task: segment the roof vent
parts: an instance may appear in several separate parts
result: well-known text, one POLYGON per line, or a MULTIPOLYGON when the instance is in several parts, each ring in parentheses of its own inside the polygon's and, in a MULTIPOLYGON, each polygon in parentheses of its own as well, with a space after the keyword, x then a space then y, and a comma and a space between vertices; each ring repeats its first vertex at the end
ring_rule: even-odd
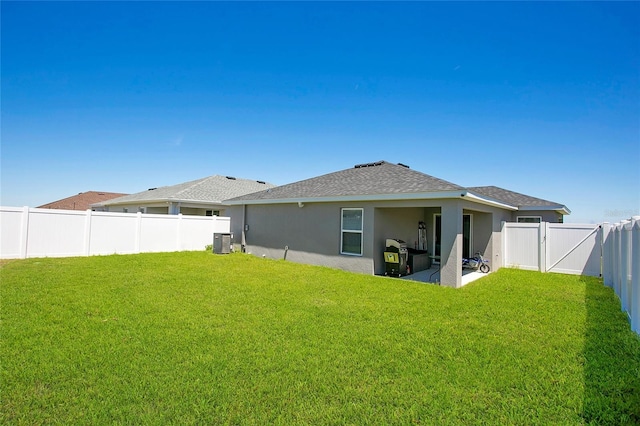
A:
POLYGON ((411 168, 407 165, 402 163, 397 163, 398 165, 406 168, 411 168))
POLYGON ((231 176, 226 176, 227 179, 232 180, 236 180, 236 178, 231 176))
POLYGON ((383 162, 385 161, 380 161, 372 163, 368 163, 358 164, 353 167, 355 168, 361 168, 379 166, 385 163, 383 162))
POLYGON ((155 188, 149 188, 148 191, 152 191, 157 189, 157 187, 153 187, 155 188))
POLYGON ((262 184, 267 184, 265 183, 267 182, 263 181, 258 180, 257 183, 262 184))

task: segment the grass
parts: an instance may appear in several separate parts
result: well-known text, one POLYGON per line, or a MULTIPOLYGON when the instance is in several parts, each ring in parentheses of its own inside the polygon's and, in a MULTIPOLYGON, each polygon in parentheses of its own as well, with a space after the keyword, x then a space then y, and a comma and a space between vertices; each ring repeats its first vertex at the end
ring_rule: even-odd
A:
POLYGON ((224 256, 201 252, 58 259, 31 259, 4 263, 0 269, 1 367, 0 422, 4 424, 591 424, 631 424, 640 422, 640 338, 632 333, 613 293, 594 278, 503 269, 459 290, 387 278, 369 276, 236 254, 224 256))

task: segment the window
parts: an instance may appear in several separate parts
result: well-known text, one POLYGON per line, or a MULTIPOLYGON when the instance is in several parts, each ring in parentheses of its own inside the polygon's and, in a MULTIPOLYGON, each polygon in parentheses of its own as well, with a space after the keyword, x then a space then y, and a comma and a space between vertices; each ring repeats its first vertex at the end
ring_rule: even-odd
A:
POLYGON ((206 210, 205 215, 208 216, 220 216, 220 211, 218 210, 206 210))
POLYGON ((341 211, 341 254, 356 255, 362 255, 363 214, 363 208, 343 208, 341 211))
POLYGON ((543 217, 539 216, 518 216, 517 218, 517 222, 520 223, 541 223, 543 217))

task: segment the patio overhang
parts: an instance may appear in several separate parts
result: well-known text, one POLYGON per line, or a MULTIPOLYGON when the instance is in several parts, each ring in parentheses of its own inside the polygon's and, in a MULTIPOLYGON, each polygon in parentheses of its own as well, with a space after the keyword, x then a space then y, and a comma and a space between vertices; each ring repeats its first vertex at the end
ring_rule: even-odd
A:
POLYGON ((396 201, 416 200, 457 199, 466 199, 473 202, 515 211, 517 207, 486 197, 479 195, 464 189, 463 190, 431 192, 413 193, 398 193, 355 195, 316 197, 303 197, 272 199, 227 200, 222 203, 228 205, 254 205, 277 204, 295 204, 318 203, 343 202, 396 201))

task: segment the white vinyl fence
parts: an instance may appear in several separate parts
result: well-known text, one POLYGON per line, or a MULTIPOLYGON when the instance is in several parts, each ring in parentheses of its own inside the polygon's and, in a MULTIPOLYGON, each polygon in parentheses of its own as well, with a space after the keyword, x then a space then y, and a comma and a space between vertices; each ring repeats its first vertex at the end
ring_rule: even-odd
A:
POLYGON ((603 278, 604 284, 612 288, 620 299, 622 310, 628 314, 631 324, 631 329, 640 334, 640 216, 636 216, 630 220, 615 224, 603 223, 603 278))
POLYGON ((586 225, 554 223, 521 223, 503 222, 502 230, 503 244, 503 266, 546 272, 553 272, 594 276, 599 277, 601 273, 601 252, 602 230, 600 225, 590 224, 586 225))
POLYGON ((129 254, 147 252, 162 252, 200 250, 213 243, 213 233, 230 233, 230 218, 221 217, 141 214, 46 209, 6 207, 0 207, 0 259, 40 257, 62 257, 119 254, 129 254))

